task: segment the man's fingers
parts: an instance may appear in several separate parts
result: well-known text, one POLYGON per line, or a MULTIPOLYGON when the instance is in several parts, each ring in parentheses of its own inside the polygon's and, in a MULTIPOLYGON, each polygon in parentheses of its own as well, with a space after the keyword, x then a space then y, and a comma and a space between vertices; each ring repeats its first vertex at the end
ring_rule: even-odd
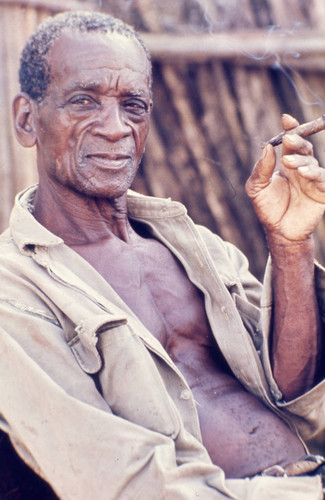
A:
POLYGON ((325 204, 325 169, 319 167, 317 160, 313 157, 295 154, 295 155, 284 156, 282 159, 283 166, 289 169, 294 169, 298 176, 297 180, 303 193, 311 199, 321 204, 325 204), (299 176, 301 180, 298 180, 299 176))
MULTIPOLYGON (((284 136, 282 140, 282 155, 290 154, 293 151, 302 154, 312 154, 313 149, 311 143, 310 143, 293 132, 284 136)), ((282 114, 282 126, 284 130, 288 132, 296 128, 300 124, 293 116, 286 114, 282 114)))
POLYGON ((310 156, 307 156, 299 154, 289 154, 291 155, 286 155, 282 157, 282 162, 285 167, 289 169, 297 169, 300 167, 305 167, 311 170, 311 169, 315 170, 319 170, 320 168, 317 161, 314 157, 310 156))
POLYGON ((298 126, 299 124, 299 123, 295 118, 288 114, 283 114, 282 117, 282 126, 285 131, 290 130, 298 126))
POLYGON ((293 152, 298 153, 302 155, 313 155, 313 147, 311 143, 297 134, 292 133, 284 136, 282 141, 283 145, 283 154, 285 155, 289 154, 293 152))
POLYGON ((246 192, 249 197, 253 197, 262 189, 268 186, 274 170, 276 162, 276 157, 274 149, 269 143, 264 148, 262 158, 256 163, 248 180, 246 183, 246 192))
POLYGON ((303 177, 306 179, 314 181, 318 183, 317 188, 323 190, 321 191, 325 191, 325 170, 319 167, 315 167, 312 165, 302 165, 297 168, 297 172, 303 177))

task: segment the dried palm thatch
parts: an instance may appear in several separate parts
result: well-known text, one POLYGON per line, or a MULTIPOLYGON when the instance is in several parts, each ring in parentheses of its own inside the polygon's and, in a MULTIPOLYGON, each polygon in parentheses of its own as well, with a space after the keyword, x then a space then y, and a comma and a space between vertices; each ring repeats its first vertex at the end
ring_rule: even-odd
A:
MULTIPOLYGON (((12 96, 17 92, 17 68, 19 53, 27 36, 43 17, 62 9, 93 8, 104 10, 120 17, 143 32, 143 36, 152 52, 154 71, 154 105, 152 127, 142 165, 133 187, 141 192, 158 196, 170 196, 185 203, 196 222, 204 224, 241 248, 250 259, 253 271, 261 278, 267 255, 263 229, 257 220, 244 191, 244 185, 251 169, 261 152, 261 144, 281 130, 281 113, 286 112, 292 113, 302 122, 313 119, 323 114, 324 87, 323 83, 325 39, 322 34, 325 23, 325 10, 322 0, 304 2, 293 0, 284 3, 280 0, 167 0, 162 1, 136 0, 87 0, 50 0, 0 0, 1 13, 0 22, 3 41, 0 50, 0 58, 2 65, 0 103, 2 114, 0 142, 0 160, 2 209, 0 213, 0 228, 6 227, 15 192, 36 181, 34 151, 24 150, 17 144, 9 127, 12 96)), ((317 253, 321 262, 325 262, 325 226, 322 222, 317 235, 317 253)), ((325 166, 324 132, 312 139, 317 157, 325 166)))

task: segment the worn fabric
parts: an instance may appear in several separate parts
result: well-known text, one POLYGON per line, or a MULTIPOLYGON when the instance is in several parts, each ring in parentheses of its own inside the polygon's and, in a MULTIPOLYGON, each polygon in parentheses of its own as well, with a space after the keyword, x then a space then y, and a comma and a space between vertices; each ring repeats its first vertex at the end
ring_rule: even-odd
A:
MULTIPOLYGON (((195 403, 188 384, 161 345, 92 266, 36 221, 31 213, 35 187, 19 195, 11 216, 10 227, 1 237, 0 244, 0 354, 0 428, 9 434, 16 449, 30 467, 49 482, 60 498, 81 500, 93 497, 97 499, 205 499, 237 498, 243 499, 290 498, 281 496, 285 479, 287 492, 304 492, 304 499, 321 499, 320 478, 254 478, 250 480, 225 480, 223 471, 212 464, 202 443, 195 403), (264 484, 272 479, 272 493, 279 491, 278 497, 268 496, 264 484)), ((204 294, 207 315, 215 338, 231 369, 244 386, 284 419, 305 440, 325 427, 324 382, 294 401, 285 402, 272 376, 268 359, 267 342, 271 305, 270 285, 267 278, 262 303, 262 324, 260 318, 261 284, 249 273, 246 258, 232 245, 226 243, 206 229, 193 224, 182 204, 168 200, 146 197, 130 192, 127 200, 130 218, 146 224, 152 235, 166 245, 182 264, 190 279, 204 294)), ((321 305, 324 297, 324 278, 320 267, 317 272, 317 283, 321 305)))

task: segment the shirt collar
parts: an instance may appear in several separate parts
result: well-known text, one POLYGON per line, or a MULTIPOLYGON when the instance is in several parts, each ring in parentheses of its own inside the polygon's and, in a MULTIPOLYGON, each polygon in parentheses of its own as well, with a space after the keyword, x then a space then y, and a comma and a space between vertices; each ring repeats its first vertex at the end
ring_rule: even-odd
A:
MULTIPOLYGON (((19 193, 16 197, 14 207, 11 214, 10 223, 11 234, 16 244, 21 252, 29 251, 31 246, 48 247, 65 243, 62 239, 49 231, 34 218, 33 213, 33 202, 38 185, 34 185, 19 193)), ((186 214, 186 209, 181 203, 172 201, 168 199, 159 198, 143 195, 129 189, 128 194, 128 213, 131 218, 148 219, 155 219, 173 217, 186 214)))
POLYGON ((47 247, 62 244, 63 240, 49 231, 35 219, 32 213, 34 196, 38 185, 31 186, 17 195, 15 200, 15 204, 10 217, 10 226, 11 234, 16 244, 21 252, 27 251, 30 247, 38 246, 47 247))
POLYGON ((169 198, 161 198, 143 195, 128 189, 128 213, 131 218, 137 218, 152 219, 174 217, 184 215, 187 213, 186 208, 179 202, 173 201, 169 198))

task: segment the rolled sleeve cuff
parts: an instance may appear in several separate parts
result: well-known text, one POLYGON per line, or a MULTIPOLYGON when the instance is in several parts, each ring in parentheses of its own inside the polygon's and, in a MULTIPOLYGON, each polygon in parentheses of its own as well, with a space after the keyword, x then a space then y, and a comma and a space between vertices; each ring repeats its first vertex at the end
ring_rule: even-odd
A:
MULTIPOLYGON (((262 353, 262 358, 267 380, 276 406, 283 411, 288 414, 298 428, 300 434, 303 439, 308 440, 325 428, 325 380, 323 380, 307 392, 291 401, 284 401, 283 396, 277 384, 274 379, 271 366, 269 348, 269 340, 272 324, 272 306, 273 302, 272 293, 272 268, 271 259, 269 258, 266 268, 263 291, 261 302, 262 325, 264 338, 264 343, 262 353)), ((315 275, 316 289, 320 310, 321 319, 323 326, 323 331, 325 331, 325 270, 319 263, 315 262, 315 275)))

